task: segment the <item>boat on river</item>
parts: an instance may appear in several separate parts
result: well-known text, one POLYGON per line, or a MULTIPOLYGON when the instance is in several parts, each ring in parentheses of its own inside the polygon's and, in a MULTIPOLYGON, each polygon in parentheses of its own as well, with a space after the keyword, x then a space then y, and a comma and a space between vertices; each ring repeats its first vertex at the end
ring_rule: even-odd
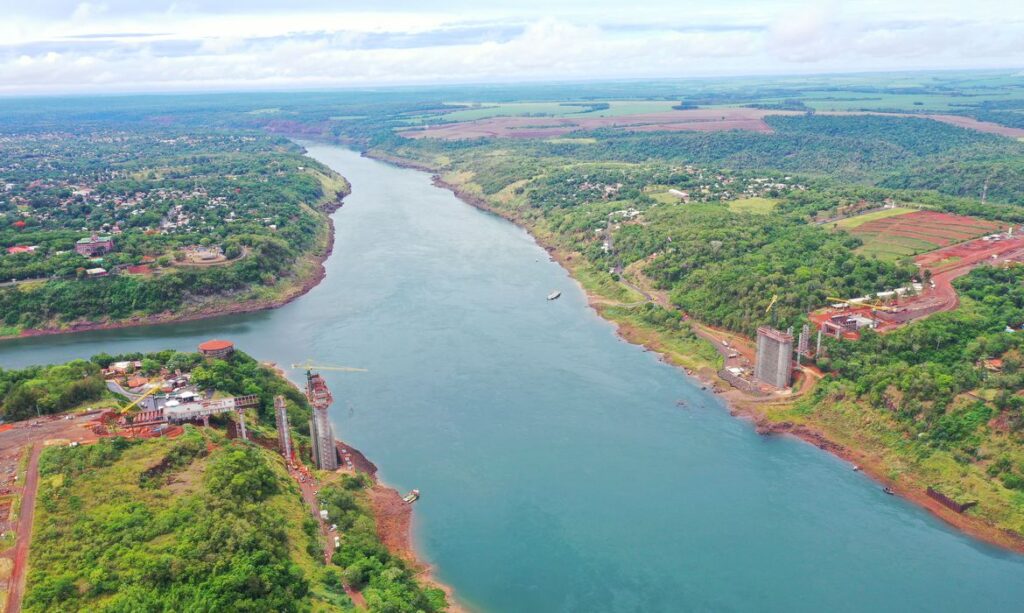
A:
POLYGON ((561 296, 561 292, 559 291, 554 291, 546 297, 550 301, 558 299, 561 296))
POLYGON ((417 489, 412 489, 403 499, 404 502, 410 504, 416 501, 420 496, 420 491, 417 489))

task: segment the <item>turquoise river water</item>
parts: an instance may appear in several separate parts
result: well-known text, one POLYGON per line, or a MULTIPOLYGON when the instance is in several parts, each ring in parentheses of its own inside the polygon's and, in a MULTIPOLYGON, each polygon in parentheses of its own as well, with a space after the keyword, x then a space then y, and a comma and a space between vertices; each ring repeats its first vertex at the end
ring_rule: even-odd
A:
POLYGON ((274 311, 181 324, 18 340, 0 344, 0 363, 5 367, 54 362, 106 352, 190 349, 210 337, 228 338, 255 357, 284 365, 305 360, 368 368, 369 373, 325 373, 337 400, 331 412, 338 434, 378 464, 382 479, 403 491, 418 487, 424 494, 415 507, 414 539, 421 554, 469 608, 500 612, 739 610, 786 611, 983 611, 1024 609, 1024 559, 965 537, 904 500, 885 495, 878 485, 829 454, 795 439, 758 437, 749 423, 731 417, 718 399, 649 352, 624 342, 589 308, 580 289, 523 230, 460 202, 450 192, 433 187, 427 174, 380 163, 335 146, 308 144, 309 154, 349 177, 354 191, 336 216, 336 244, 325 281, 299 300, 274 311), (563 292, 560 301, 544 299, 553 289, 563 292))

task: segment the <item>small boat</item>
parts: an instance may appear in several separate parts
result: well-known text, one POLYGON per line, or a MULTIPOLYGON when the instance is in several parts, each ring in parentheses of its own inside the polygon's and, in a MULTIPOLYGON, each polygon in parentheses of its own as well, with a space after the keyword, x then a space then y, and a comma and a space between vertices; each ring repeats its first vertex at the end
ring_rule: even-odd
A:
POLYGON ((559 291, 554 291, 546 297, 550 301, 558 299, 561 296, 561 292, 559 291))
POLYGON ((851 469, 855 472, 859 472, 861 469, 858 465, 854 465, 851 469))
POLYGON ((886 487, 883 489, 884 493, 885 493, 889 495, 895 495, 895 493, 891 488, 887 487, 886 487))
POLYGON ((410 504, 416 501, 420 496, 420 491, 417 489, 412 489, 403 499, 404 502, 410 504))

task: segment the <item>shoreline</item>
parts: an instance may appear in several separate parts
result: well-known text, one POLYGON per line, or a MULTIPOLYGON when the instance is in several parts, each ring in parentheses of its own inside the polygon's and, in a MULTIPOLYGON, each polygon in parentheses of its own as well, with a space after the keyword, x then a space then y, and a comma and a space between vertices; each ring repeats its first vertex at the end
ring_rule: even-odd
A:
POLYGON ((485 199, 458 186, 444 181, 438 173, 414 162, 396 163, 391 156, 363 155, 408 168, 431 172, 433 185, 450 191, 463 202, 487 213, 499 216, 527 231, 537 244, 570 275, 587 297, 588 304, 601 318, 615 326, 616 334, 625 341, 657 354, 660 360, 681 370, 689 377, 723 400, 730 415, 750 422, 761 436, 785 435, 794 437, 859 467, 862 472, 882 487, 888 487, 900 497, 920 507, 961 533, 993 546, 1024 555, 1024 535, 994 525, 984 519, 959 513, 947 507, 928 495, 923 485, 910 476, 907 482, 895 482, 886 475, 877 456, 868 452, 850 448, 834 440, 819 428, 787 421, 773 422, 758 407, 758 403, 736 397, 737 390, 726 382, 719 379, 713 370, 703 368, 695 372, 678 362, 652 342, 640 339, 638 331, 604 317, 601 311, 601 298, 589 291, 576 279, 571 265, 572 257, 555 245, 550 244, 517 218, 492 208, 485 199))
POLYGON ((93 322, 89 321, 73 323, 67 328, 37 328, 27 329, 16 335, 0 336, 0 343, 10 340, 86 332, 172 324, 211 319, 223 316, 251 313, 279 308, 306 294, 322 282, 326 275, 325 261, 333 254, 335 231, 334 221, 331 215, 343 207, 343 200, 351 193, 349 189, 338 193, 335 199, 315 209, 325 217, 328 230, 324 249, 312 254, 309 260, 314 269, 313 274, 299 285, 278 298, 269 300, 254 300, 236 303, 229 303, 221 306, 180 314, 166 312, 127 320, 108 322, 93 322))
MULTIPOLYGON (((368 491, 368 498, 372 507, 378 535, 383 545, 392 554, 402 559, 416 571, 417 578, 427 586, 440 589, 445 593, 448 603, 447 611, 451 613, 467 613, 468 609, 461 605, 455 596, 455 592, 453 587, 436 579, 434 575, 434 566, 422 560, 413 543, 412 532, 413 504, 405 503, 400 492, 379 478, 377 465, 356 447, 343 440, 335 438, 335 449, 343 460, 346 454, 342 451, 347 451, 353 465, 353 472, 366 474, 371 478, 373 485, 368 491)), ((263 366, 267 367, 302 393, 305 393, 296 383, 288 378, 285 370, 275 363, 264 362, 263 366)))
POLYGON ((339 439, 335 439, 335 445, 340 454, 342 449, 349 451, 355 472, 363 472, 371 478, 373 485, 367 492, 377 526, 377 531, 383 545, 394 555, 402 559, 413 568, 418 580, 429 587, 440 589, 445 593, 448 603, 448 611, 452 613, 463 613, 467 611, 456 599, 454 589, 449 585, 437 580, 434 574, 434 567, 423 560, 416 550, 412 538, 413 505, 404 501, 400 492, 380 479, 377 474, 377 466, 355 447, 348 443, 339 439))

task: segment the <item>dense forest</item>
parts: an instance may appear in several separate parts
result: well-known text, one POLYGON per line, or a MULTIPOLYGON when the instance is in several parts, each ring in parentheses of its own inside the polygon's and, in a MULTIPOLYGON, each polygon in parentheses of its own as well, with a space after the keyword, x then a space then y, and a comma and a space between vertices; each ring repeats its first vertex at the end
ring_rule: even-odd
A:
POLYGON ((107 611, 192 610, 302 611, 309 608, 311 583, 322 580, 310 571, 312 559, 302 559, 307 543, 295 541, 296 519, 304 516, 298 496, 286 496, 292 486, 279 468, 275 469, 265 453, 251 446, 219 442, 211 453, 202 433, 190 430, 181 439, 147 442, 119 438, 84 447, 56 447, 48 449, 41 459, 40 472, 45 485, 41 488, 25 609, 29 611, 69 611, 86 609, 107 611), (170 497, 172 477, 186 482, 170 497), (159 468, 162 481, 156 484, 149 476, 159 468))

